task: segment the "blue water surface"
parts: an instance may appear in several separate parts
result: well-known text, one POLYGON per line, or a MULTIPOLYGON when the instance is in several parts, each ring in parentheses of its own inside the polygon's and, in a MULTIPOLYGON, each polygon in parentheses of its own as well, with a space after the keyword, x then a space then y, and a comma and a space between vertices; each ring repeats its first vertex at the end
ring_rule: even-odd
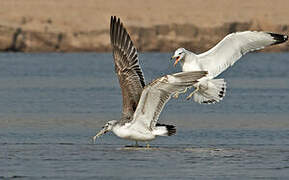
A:
MULTIPOLYGON (((0 179, 125 179, 289 179, 289 53, 252 53, 245 56, 232 67, 223 73, 219 78, 225 78, 228 87, 226 96, 220 103, 212 105, 201 105, 194 102, 185 100, 185 94, 168 102, 160 117, 160 123, 174 124, 177 128, 177 135, 169 137, 161 137, 151 142, 152 149, 129 149, 124 146, 134 144, 129 141, 120 139, 111 134, 105 135, 93 145, 90 139, 103 125, 108 120, 120 118, 121 110, 121 93, 115 72, 111 53, 42 53, 38 54, 20 53, 0 53, 0 179)), ((140 55, 140 63, 147 83, 160 76, 180 71, 180 67, 174 68, 170 53, 145 53, 140 55)))

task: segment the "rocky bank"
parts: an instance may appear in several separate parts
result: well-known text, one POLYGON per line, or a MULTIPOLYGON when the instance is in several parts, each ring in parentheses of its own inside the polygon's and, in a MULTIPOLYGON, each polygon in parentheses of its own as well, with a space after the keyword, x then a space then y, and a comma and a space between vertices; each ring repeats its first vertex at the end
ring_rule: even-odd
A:
MULTIPOLYGON (((253 30, 260 30, 278 33, 289 34, 289 13, 288 8, 289 4, 289 0, 260 0, 256 1, 246 0, 220 0, 216 1, 206 0, 148 0, 144 1, 140 0, 124 0, 120 1, 110 0, 88 0, 84 1, 78 0, 51 0, 47 1, 33 0, 0 0, 0 51, 41 52, 78 52, 82 51, 99 52, 108 52, 111 50, 109 33, 109 21, 111 15, 115 15, 121 18, 125 26, 128 30, 135 44, 139 51, 155 51, 170 52, 181 46, 196 52, 201 52, 210 48, 230 33, 238 31, 253 30)), ((283 44, 264 49, 266 51, 289 51, 289 42, 283 44)))
MULTIPOLYGON (((131 26, 127 28, 139 51, 154 51, 169 52, 174 50, 179 47, 184 47, 193 51, 198 52, 205 51, 213 46, 225 36, 230 33, 238 31, 253 30, 261 31, 266 29, 256 22, 250 21, 252 22, 238 22, 226 23, 218 27, 199 27, 193 24, 181 24, 161 25, 157 25, 150 27, 139 27, 131 26)), ((69 32, 37 31, 24 30, 20 27, 16 28, 0 25, 0 51, 41 52, 79 52, 83 51, 96 52, 106 52, 111 50, 110 44, 109 29, 104 30, 69 32)), ((266 51, 289 51, 289 43, 287 43, 266 49, 266 51)), ((277 25, 269 29, 275 29, 274 32, 287 34, 289 25, 277 25)))

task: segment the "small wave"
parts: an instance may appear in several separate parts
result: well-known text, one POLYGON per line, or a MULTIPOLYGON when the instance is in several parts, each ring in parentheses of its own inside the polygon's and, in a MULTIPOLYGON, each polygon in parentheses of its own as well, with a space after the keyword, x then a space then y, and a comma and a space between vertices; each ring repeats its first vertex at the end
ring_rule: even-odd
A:
POLYGON ((25 143, 27 142, 21 143, 9 143, 5 142, 7 143, 0 143, 0 145, 76 145, 76 143, 30 143, 32 142, 25 143))
POLYGON ((28 178, 28 176, 25 176, 16 175, 12 176, 0 176, 0 179, 17 179, 24 178, 28 178))

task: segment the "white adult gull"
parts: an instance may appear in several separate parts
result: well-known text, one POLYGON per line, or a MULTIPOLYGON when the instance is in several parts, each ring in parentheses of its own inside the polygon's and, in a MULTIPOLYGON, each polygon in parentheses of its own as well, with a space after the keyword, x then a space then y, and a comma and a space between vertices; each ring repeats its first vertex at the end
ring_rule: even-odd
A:
MULTIPOLYGON (((226 90, 226 82, 222 79, 213 79, 224 71, 231 66, 245 54, 251 51, 258 50, 263 48, 269 46, 282 43, 288 40, 288 36, 284 35, 266 32, 248 31, 238 32, 227 35, 224 39, 211 49, 206 52, 199 54, 198 55, 183 48, 180 48, 176 50, 172 58, 176 58, 174 66, 179 62, 181 63, 182 71, 199 71, 201 70, 208 71, 208 75, 200 80, 200 82, 194 85, 195 90, 186 98, 189 99, 194 95, 194 101, 201 103, 207 103, 207 104, 219 102, 225 96, 226 90)), ((174 96, 178 98, 178 93, 174 96)), ((183 93, 187 91, 185 90, 183 93)))
POLYGON ((120 19, 115 17, 111 17, 110 30, 111 43, 113 48, 113 54, 115 66, 115 71, 118 76, 119 81, 122 92, 123 105, 122 108, 122 116, 120 120, 112 120, 107 122, 101 131, 96 134, 93 138, 94 140, 109 131, 111 131, 116 135, 121 138, 132 140, 135 140, 137 145, 137 141, 149 141, 154 139, 158 136, 170 136, 176 133, 175 126, 171 125, 159 124, 157 122, 160 114, 164 106, 170 98, 172 94, 182 91, 198 82, 197 80, 205 76, 208 73, 204 71, 190 72, 183 72, 164 76, 153 81, 145 86, 145 83, 142 71, 139 65, 137 51, 133 44, 130 37, 120 20, 120 19))

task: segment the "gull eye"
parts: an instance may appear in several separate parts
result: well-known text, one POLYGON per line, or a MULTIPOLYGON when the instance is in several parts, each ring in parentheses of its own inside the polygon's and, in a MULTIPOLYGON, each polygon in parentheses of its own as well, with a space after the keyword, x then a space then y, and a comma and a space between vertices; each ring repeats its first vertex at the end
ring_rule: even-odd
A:
POLYGON ((178 54, 181 55, 181 52, 178 54))

